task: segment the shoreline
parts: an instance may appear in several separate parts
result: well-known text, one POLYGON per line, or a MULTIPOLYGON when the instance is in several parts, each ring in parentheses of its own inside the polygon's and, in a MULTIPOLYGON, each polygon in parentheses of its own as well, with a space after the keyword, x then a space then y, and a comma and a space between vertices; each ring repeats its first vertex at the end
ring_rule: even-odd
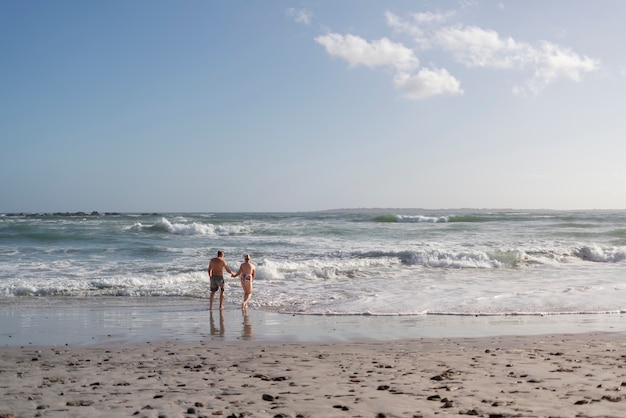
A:
POLYGON ((626 314, 559 315, 553 316, 447 316, 435 315, 413 316, 338 316, 285 314, 249 309, 244 312, 238 306, 228 305, 224 311, 208 311, 208 300, 183 298, 58 298, 43 298, 5 299, 0 306, 0 347, 31 346, 84 346, 112 343, 128 344, 174 340, 181 341, 216 341, 231 342, 243 340, 266 342, 331 342, 386 341, 426 338, 468 338, 516 335, 576 334, 593 332, 626 333, 626 314))

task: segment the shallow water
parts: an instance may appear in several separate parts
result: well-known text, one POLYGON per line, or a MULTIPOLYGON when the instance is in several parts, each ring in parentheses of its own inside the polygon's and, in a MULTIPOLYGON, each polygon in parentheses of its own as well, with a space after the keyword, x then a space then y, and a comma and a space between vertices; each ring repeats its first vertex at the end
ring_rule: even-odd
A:
POLYGON ((482 337, 506 335, 532 335, 595 332, 613 332, 626 333, 626 314, 526 316, 441 316, 433 315, 403 316, 305 315, 283 314, 250 309, 244 312, 231 304, 223 311, 208 311, 206 301, 181 298, 99 298, 27 298, 3 303, 0 307, 0 347, 23 346, 79 346, 118 343, 149 343, 166 340, 193 341, 282 341, 286 342, 389 341, 418 338, 482 337))

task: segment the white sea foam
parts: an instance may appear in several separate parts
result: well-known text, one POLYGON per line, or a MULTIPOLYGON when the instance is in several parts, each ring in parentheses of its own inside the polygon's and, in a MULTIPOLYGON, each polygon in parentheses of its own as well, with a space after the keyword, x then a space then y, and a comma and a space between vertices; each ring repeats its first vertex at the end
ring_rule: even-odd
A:
POLYGON ((575 254, 584 260, 599 262, 605 262, 616 263, 626 261, 626 247, 609 247, 597 245, 592 246, 584 246, 576 250, 575 254))
POLYGON ((430 223, 449 222, 449 216, 427 216, 419 215, 415 216, 403 215, 397 215, 396 217, 398 222, 413 222, 421 223, 423 222, 430 223))

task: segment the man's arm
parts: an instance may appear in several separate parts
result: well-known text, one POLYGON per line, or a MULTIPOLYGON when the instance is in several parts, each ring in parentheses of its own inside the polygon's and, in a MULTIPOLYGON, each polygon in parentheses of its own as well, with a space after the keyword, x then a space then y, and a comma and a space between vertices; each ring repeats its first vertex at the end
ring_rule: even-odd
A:
POLYGON ((241 273, 241 266, 240 266, 238 271, 235 274, 231 273, 231 277, 234 278, 240 275, 241 273))

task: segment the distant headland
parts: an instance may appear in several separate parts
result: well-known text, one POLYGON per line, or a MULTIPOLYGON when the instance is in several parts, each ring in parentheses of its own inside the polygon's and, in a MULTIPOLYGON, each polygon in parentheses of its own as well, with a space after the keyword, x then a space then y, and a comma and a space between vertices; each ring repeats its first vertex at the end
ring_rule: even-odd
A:
MULTIPOLYGON (((48 216, 53 217, 89 217, 112 216, 121 216, 125 214, 118 212, 102 212, 96 211, 88 212, 79 211, 75 212, 65 212, 43 213, 27 213, 23 212, 15 213, 7 213, 3 216, 12 217, 44 217, 48 216)), ((152 215, 154 216, 158 216, 161 214, 155 213, 142 213, 139 215, 148 216, 152 215)))

